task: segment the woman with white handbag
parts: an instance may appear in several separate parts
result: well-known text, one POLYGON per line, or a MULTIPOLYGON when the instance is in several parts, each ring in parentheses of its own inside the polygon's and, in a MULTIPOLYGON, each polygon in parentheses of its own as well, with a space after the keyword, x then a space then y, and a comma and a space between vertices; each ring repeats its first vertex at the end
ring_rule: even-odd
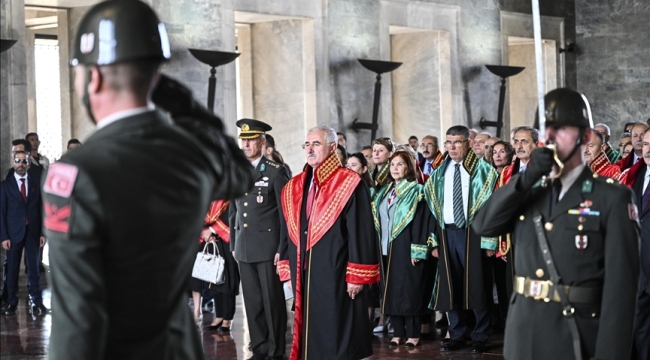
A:
POLYGON ((204 327, 205 331, 220 330, 223 332, 229 332, 236 307, 236 297, 239 293, 240 278, 238 266, 230 250, 230 234, 228 222, 228 210, 229 202, 218 200, 212 203, 205 220, 205 224, 201 234, 201 239, 207 240, 209 244, 208 247, 212 247, 215 255, 219 255, 223 260, 223 269, 221 274, 217 274, 219 279, 216 281, 211 281, 207 282, 208 289, 214 294, 214 308, 215 316, 211 325, 204 327))

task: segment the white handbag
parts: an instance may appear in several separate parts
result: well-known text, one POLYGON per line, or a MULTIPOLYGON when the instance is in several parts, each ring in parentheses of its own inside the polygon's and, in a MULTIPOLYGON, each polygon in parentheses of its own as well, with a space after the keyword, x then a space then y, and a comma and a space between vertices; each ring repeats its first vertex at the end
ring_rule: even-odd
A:
POLYGON ((215 250, 215 254, 208 253, 208 244, 207 242, 202 252, 198 252, 193 268, 192 277, 218 285, 223 284, 225 280, 224 276, 225 264, 224 258, 220 255, 216 244, 212 244, 215 250))

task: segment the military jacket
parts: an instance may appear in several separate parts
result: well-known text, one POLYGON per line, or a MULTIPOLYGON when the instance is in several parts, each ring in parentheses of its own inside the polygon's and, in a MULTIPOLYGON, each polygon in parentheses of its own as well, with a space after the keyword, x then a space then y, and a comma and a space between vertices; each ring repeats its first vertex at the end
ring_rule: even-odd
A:
POLYGON ((250 263, 273 260, 277 252, 281 236, 286 236, 286 230, 281 229, 280 219, 282 215, 280 201, 282 188, 289 179, 286 167, 272 161, 263 156, 256 168, 251 168, 254 174, 254 187, 242 197, 232 202, 229 209, 230 225, 230 249, 235 252, 235 260, 250 263))
MULTIPOLYGON (((512 231, 517 251, 515 259, 515 275, 536 280, 551 280, 537 240, 533 218, 537 213, 541 214, 546 236, 555 264, 563 285, 594 288, 602 288, 602 298, 589 303, 574 303, 575 315, 585 356, 600 359, 628 359, 631 351, 639 262, 639 231, 638 214, 631 190, 613 180, 594 175, 588 167, 584 167, 577 179, 560 200, 552 206, 552 188, 539 186, 526 191, 517 189, 521 176, 515 175, 509 183, 495 192, 478 213, 472 226, 476 232, 489 237, 512 231)), ((561 302, 536 300, 532 297, 518 294, 512 297, 507 319, 504 354, 507 359, 558 359, 571 357, 573 353, 572 339, 568 324, 562 313, 561 302)))

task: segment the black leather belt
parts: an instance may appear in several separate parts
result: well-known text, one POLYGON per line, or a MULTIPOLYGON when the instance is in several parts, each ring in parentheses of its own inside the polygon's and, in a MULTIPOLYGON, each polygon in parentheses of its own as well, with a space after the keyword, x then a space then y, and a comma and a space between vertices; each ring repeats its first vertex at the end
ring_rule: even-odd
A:
POLYGON ((450 224, 445 223, 445 229, 450 230, 465 230, 465 228, 461 228, 457 226, 458 225, 452 223, 450 224))
MULTIPOLYGON (((531 297, 537 300, 542 300, 546 302, 552 301, 555 302, 561 302, 560 296, 558 292, 558 286, 554 284, 549 280, 537 280, 526 277, 517 276, 515 284, 515 292, 526 297, 531 297)), ((569 303, 597 304, 601 304, 602 294, 602 287, 589 287, 561 286, 567 295, 569 303)))

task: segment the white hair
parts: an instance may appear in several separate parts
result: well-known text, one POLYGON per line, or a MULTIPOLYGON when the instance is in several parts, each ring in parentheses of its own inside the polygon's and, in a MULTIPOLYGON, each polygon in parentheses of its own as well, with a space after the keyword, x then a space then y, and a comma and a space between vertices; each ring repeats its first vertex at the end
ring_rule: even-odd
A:
POLYGON ((325 134, 325 139, 329 145, 330 142, 331 143, 336 143, 337 141, 337 134, 335 130, 332 127, 324 125, 318 125, 308 130, 307 133, 308 134, 314 131, 323 131, 325 134))
POLYGON ((594 128, 600 126, 605 128, 606 129, 606 133, 608 136, 611 135, 611 131, 608 125, 607 125, 603 123, 599 123, 595 125, 594 128))

